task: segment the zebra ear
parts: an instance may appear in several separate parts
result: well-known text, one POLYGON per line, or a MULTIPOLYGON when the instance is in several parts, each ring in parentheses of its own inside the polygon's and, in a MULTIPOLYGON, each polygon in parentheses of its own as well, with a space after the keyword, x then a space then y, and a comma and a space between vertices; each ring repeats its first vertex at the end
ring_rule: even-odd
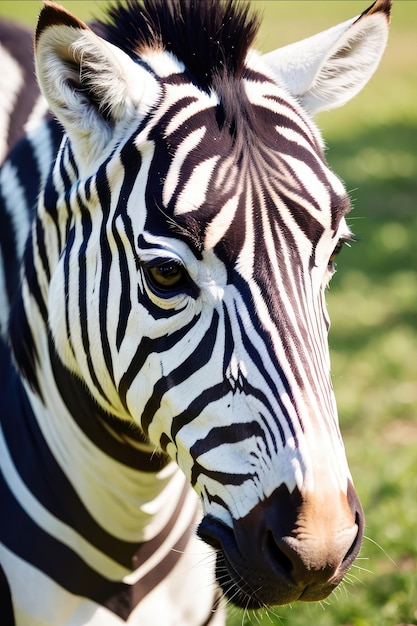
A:
POLYGON ((52 111, 63 126, 71 140, 74 149, 79 156, 90 161, 102 153, 114 134, 118 124, 134 117, 139 118, 147 112, 152 95, 157 95, 156 81, 145 70, 119 49, 97 36, 82 22, 54 2, 45 2, 39 17, 35 39, 35 63, 39 85, 52 111))
POLYGON ((378 65, 387 42, 392 0, 377 0, 372 6, 359 16, 309 38, 263 55, 263 59, 269 66, 274 76, 279 82, 283 82, 287 88, 302 104, 307 111, 313 114, 319 111, 338 107, 344 104, 358 93, 366 84, 376 69, 378 65))

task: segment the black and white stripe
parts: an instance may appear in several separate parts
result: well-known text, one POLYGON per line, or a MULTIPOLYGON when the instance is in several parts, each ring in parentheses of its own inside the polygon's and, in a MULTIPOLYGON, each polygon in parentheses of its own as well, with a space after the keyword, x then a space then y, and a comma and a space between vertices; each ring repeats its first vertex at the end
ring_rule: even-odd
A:
POLYGON ((13 299, 18 281, 17 275, 20 262, 28 235, 40 186, 47 174, 60 141, 61 133, 56 124, 48 121, 47 104, 41 94, 37 83, 33 59, 33 35, 29 29, 14 22, 3 20, 0 25, 0 165, 8 157, 0 172, 0 228, 3 234, 0 240, 0 292, 2 296, 2 306, 0 310, 0 335, 5 336, 10 304, 13 299))
POLYGON ((24 135, 25 130, 36 124, 45 114, 47 110, 47 106, 40 94, 36 79, 33 58, 33 36, 29 29, 19 24, 2 20, 0 24, 0 118, 0 165, 10 150, 24 135))
POLYGON ((334 270, 333 259, 343 242, 351 236, 344 217, 350 206, 344 187, 325 162, 322 140, 308 113, 343 103, 368 80, 385 45, 390 2, 380 0, 362 16, 293 47, 261 56, 250 50, 258 23, 242 3, 146 0, 143 7, 132 2, 112 6, 106 19, 90 28, 57 6, 47 5, 40 15, 36 36, 35 55, 39 85, 58 122, 40 118, 10 153, 0 172, 2 338, 0 342, 2 506, 8 513, 0 518, 1 600, 15 623, 63 624, 220 626, 224 621, 219 589, 239 606, 250 607, 325 598, 340 581, 359 551, 364 520, 346 461, 331 383, 324 292, 334 270))

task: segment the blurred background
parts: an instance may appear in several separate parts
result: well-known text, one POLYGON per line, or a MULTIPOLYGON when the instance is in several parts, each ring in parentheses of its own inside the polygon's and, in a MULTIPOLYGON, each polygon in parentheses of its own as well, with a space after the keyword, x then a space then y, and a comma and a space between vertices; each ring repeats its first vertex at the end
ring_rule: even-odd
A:
MULTIPOLYGON (((376 75, 362 93, 342 109, 320 114, 317 120, 327 144, 328 161, 345 182, 355 207, 347 221, 359 240, 350 248, 346 247, 338 260, 338 269, 327 298, 332 324, 330 339, 333 377, 343 434, 351 471, 366 514, 366 538, 359 558, 341 587, 327 600, 319 604, 297 604, 255 614, 230 608, 228 626, 247 626, 251 624, 294 626, 393 626, 417 623, 417 0, 394 0, 391 36, 385 55, 376 75)), ((265 15, 257 46, 265 52, 310 35, 361 13, 367 6, 367 0, 292 0, 254 0, 252 4, 265 15)), ((0 16, 10 16, 34 26, 41 3, 36 1, 0 1, 0 16)), ((86 20, 98 15, 108 2, 80 0, 60 2, 69 10, 86 20)))

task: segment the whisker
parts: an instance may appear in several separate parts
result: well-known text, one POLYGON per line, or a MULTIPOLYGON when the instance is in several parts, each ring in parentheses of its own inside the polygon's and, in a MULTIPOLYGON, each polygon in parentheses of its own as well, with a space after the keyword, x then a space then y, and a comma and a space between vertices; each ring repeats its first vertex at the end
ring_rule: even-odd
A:
POLYGON ((353 568, 357 569, 359 571, 363 571, 363 572, 375 575, 375 571, 374 573, 373 571, 355 564, 353 564, 352 567, 353 568))
POLYGON ((352 585, 353 587, 357 585, 358 583, 364 586, 365 586, 365 584, 363 580, 351 573, 349 575, 345 575, 345 577, 346 583, 352 585))
POLYGON ((381 550, 381 551, 390 561, 398 570, 399 568, 398 564, 394 561, 394 560, 379 543, 374 540, 370 537, 364 534, 363 538, 375 545, 375 546, 381 550))

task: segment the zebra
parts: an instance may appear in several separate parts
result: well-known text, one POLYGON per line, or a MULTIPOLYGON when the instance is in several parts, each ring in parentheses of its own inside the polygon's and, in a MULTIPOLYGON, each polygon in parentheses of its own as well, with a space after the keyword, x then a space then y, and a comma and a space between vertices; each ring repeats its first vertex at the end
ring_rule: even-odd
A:
POLYGON ((34 70, 33 55, 33 33, 23 25, 4 20, 0 24, 0 167, 8 154, 9 158, 0 174, 3 195, 11 198, 12 205, 2 211, 1 224, 7 235, 2 238, 0 260, 0 289, 1 297, 0 320, 0 336, 7 341, 7 326, 10 307, 18 282, 19 266, 30 226, 33 198, 37 195, 41 180, 46 177, 62 132, 57 125, 48 123, 51 117, 48 113, 47 104, 39 91, 34 70), (19 182, 26 179, 21 174, 26 168, 31 171, 31 177, 26 177, 27 189, 20 199, 16 191, 19 187, 19 182), (44 124, 45 136, 41 141, 39 125, 44 124), (37 129, 34 133, 34 143, 30 144, 31 128, 37 129), (7 260, 7 273, 5 269, 4 258, 7 260), (12 154, 11 149, 16 146, 12 154), (29 199, 24 198, 25 193, 29 199))
POLYGON ((4 336, 0 339, 1 593, 2 618, 9 625, 154 624, 190 626, 224 625, 226 601, 247 609, 326 598, 339 584, 359 552, 365 522, 346 459, 330 375, 325 294, 339 249, 353 237, 344 219, 351 206, 344 186, 325 161, 323 141, 311 117, 318 111, 342 105, 361 90, 376 69, 387 41, 391 1, 379 0, 359 16, 312 37, 263 55, 252 49, 260 21, 245 3, 234 1, 132 0, 112 5, 91 28, 56 3, 44 2, 35 34, 35 72, 44 98, 57 121, 39 119, 7 157, 0 173, 2 295, 10 312, 4 336), (4 252, 16 236, 15 212, 22 217, 26 246, 10 261, 4 252), (31 156, 35 167, 29 168, 21 155, 31 156))
POLYGON ((44 99, 40 97, 33 66, 33 35, 28 27, 4 20, 0 24, 0 134, 0 165, 10 150, 24 134, 25 129, 37 124, 40 119, 44 117, 47 110, 44 99))

